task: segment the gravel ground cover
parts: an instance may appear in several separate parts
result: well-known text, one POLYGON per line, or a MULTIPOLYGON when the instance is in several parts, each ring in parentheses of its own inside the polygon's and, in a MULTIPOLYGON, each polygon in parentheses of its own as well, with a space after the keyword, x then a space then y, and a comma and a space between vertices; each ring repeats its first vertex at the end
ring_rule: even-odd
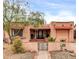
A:
POLYGON ((51 59, 76 59, 76 55, 74 53, 66 52, 52 52, 51 55, 51 59))

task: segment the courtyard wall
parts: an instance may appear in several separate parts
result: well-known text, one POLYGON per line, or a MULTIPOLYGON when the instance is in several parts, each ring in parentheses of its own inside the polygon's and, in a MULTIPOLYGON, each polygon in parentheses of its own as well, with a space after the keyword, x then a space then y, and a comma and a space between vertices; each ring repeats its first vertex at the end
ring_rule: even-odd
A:
MULTIPOLYGON (((54 51, 61 50, 60 43, 55 43, 49 42, 48 45, 48 51, 54 51)), ((76 44, 74 43, 64 43, 67 45, 63 48, 66 49, 67 49, 67 50, 76 52, 76 44)))

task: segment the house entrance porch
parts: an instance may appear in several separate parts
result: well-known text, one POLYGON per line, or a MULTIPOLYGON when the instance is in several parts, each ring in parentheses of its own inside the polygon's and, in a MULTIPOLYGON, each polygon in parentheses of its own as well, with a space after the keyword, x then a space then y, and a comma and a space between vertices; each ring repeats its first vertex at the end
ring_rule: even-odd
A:
POLYGON ((50 29, 30 29, 30 37, 31 41, 35 41, 42 42, 44 41, 45 43, 46 39, 47 38, 50 36, 50 29))

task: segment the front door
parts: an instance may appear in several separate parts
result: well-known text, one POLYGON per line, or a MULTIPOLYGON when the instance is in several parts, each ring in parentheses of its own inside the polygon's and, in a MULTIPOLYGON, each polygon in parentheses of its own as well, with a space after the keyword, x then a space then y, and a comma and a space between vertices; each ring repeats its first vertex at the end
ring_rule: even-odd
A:
POLYGON ((44 43, 38 43, 38 50, 48 50, 48 44, 43 42, 44 43))

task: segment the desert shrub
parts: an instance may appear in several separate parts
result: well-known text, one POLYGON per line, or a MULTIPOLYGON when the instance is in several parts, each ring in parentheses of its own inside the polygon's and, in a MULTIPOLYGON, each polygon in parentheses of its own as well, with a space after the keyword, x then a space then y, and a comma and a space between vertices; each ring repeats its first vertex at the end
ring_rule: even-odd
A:
POLYGON ((61 41, 60 39, 60 42, 64 42, 66 41, 62 39, 61 41))
POLYGON ((67 45, 63 44, 62 43, 61 47, 65 47, 67 45))
POLYGON ((65 46, 66 46, 65 41, 66 40, 60 40, 61 45, 60 43, 60 45, 62 51, 65 46))
POLYGON ((55 42, 55 38, 51 37, 48 37, 48 41, 51 42, 55 42))
POLYGON ((62 48, 63 47, 65 47, 65 40, 60 40, 62 48))
POLYGON ((15 37, 14 41, 13 39, 12 47, 12 51, 15 53, 23 53, 24 51, 24 50, 21 39, 19 37, 15 37))

